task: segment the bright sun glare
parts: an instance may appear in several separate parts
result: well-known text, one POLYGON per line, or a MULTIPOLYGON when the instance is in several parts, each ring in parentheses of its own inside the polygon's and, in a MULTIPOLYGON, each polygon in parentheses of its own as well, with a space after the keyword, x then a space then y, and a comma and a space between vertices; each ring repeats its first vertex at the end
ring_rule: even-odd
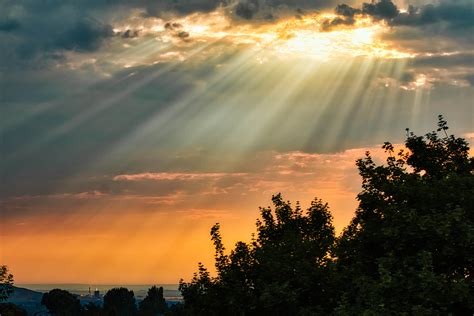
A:
MULTIPOLYGON (((375 21, 370 18, 362 16, 356 16, 353 25, 337 25, 326 29, 323 24, 337 17, 333 14, 310 14, 300 17, 292 17, 275 22, 268 22, 261 24, 233 24, 226 15, 219 11, 206 14, 195 14, 176 20, 181 27, 180 31, 188 33, 191 42, 209 43, 219 40, 226 40, 234 44, 245 44, 256 50, 271 54, 311 58, 326 60, 342 56, 347 57, 357 57, 361 56, 394 59, 412 57, 409 53, 400 51, 383 41, 379 36, 389 29, 382 21, 375 21)), ((166 35, 167 31, 162 20, 158 20, 154 26, 144 29, 156 34, 170 42, 183 41, 181 39, 166 35)))
POLYGON ((377 36, 388 28, 380 22, 376 22, 368 18, 359 17, 353 25, 338 27, 325 31, 323 25, 324 21, 327 21, 335 17, 334 15, 320 14, 316 15, 310 15, 300 18, 292 18, 267 27, 263 27, 265 33, 274 35, 266 37, 277 52, 283 54, 293 54, 326 60, 332 58, 342 56, 356 57, 360 56, 390 58, 403 58, 410 57, 409 54, 397 51, 381 41, 377 36))

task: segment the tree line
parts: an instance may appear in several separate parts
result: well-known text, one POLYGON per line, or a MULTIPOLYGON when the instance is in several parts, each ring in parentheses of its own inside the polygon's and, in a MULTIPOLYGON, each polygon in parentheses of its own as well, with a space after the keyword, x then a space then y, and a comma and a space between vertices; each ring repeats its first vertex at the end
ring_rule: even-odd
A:
POLYGON ((464 139, 449 135, 446 121, 439 115, 437 130, 419 137, 407 129, 405 148, 398 151, 387 141, 383 146, 388 156, 385 164, 378 165, 369 153, 356 162, 362 181, 362 190, 357 196, 359 205, 352 220, 340 236, 336 236, 328 205, 316 198, 307 210, 284 200, 280 194, 273 196, 273 208, 260 208, 260 218, 256 223, 256 234, 250 243, 239 242, 227 253, 224 248, 219 223, 211 229, 211 238, 215 247, 215 266, 217 274, 214 278, 201 263, 191 282, 180 281, 180 289, 184 298, 184 312, 188 315, 474 315, 474 158, 470 157, 468 144, 464 139))
MULTIPOLYGON (((77 295, 61 289, 55 289, 43 294, 41 303, 47 310, 50 315, 61 316, 142 316, 173 315, 176 308, 173 307, 169 308, 163 295, 163 287, 152 286, 148 291, 144 299, 138 302, 135 298, 134 292, 124 287, 120 287, 111 289, 104 295, 102 305, 92 302, 82 305, 77 295)), ((27 316, 27 312, 19 306, 11 303, 0 303, 0 315, 5 316, 27 316)), ((3 283, 3 289, 10 287, 9 292, 11 292, 11 283, 3 283)), ((44 312, 38 312, 35 314, 44 315, 44 312)))
MULTIPOLYGON (((396 151, 394 146, 387 141, 383 146, 388 158, 384 164, 377 164, 369 152, 356 162, 362 181, 362 190, 357 196, 359 204, 352 221, 337 237, 328 204, 316 198, 308 209, 303 210, 299 204, 293 205, 279 194, 272 197, 273 207, 260 208, 260 217, 256 223, 256 232, 250 243, 238 242, 229 252, 225 249, 219 224, 212 226, 210 236, 215 248, 215 277, 199 262, 197 271, 190 282, 181 281, 179 286, 184 302, 168 309, 162 297, 162 289, 154 289, 136 310, 133 292, 123 289, 114 289, 114 294, 120 292, 121 299, 110 301, 105 294, 103 307, 86 306, 82 311, 88 315, 308 315, 472 315, 474 311, 474 158, 470 156, 470 148, 465 139, 449 135, 446 121, 439 115, 437 129, 423 136, 418 136, 408 130, 404 148, 396 151)), ((56 313, 50 309, 53 315, 77 315, 56 313)), ((47 294, 42 299, 47 304, 47 294)))

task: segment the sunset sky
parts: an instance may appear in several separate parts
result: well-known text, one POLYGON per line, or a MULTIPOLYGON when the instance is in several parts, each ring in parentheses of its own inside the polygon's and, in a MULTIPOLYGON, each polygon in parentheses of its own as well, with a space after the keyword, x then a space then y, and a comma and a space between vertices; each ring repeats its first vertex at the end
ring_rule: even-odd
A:
POLYGON ((180 278, 189 279, 200 261, 212 269, 213 253, 209 235, 210 226, 219 221, 228 249, 238 240, 250 241, 260 206, 269 206, 272 194, 281 192, 285 198, 307 207, 315 196, 329 203, 338 232, 348 224, 357 206, 356 196, 361 184, 354 162, 368 150, 381 162, 385 155, 379 148, 384 141, 402 144, 407 126, 418 135, 435 129, 438 114, 444 114, 451 132, 474 143, 474 5, 472 0, 416 0, 371 2, 332 0, 65 0, 0 0, 0 169, 1 173, 0 264, 8 265, 17 283, 69 283, 104 284, 177 283, 180 278))

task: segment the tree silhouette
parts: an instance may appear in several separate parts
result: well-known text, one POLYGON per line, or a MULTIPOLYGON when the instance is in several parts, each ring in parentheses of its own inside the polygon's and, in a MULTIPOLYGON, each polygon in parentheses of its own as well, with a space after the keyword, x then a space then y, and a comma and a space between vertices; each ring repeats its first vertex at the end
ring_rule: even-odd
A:
POLYGON ((87 316, 100 316, 104 315, 103 309, 99 306, 91 302, 90 302, 84 306, 82 311, 82 315, 87 316))
POLYGON ((42 298, 41 304, 45 306, 49 311, 52 315, 61 316, 69 316, 80 315, 81 311, 81 307, 79 299, 75 296, 67 291, 59 289, 54 289, 49 292, 45 293, 42 298))
POLYGON ((167 305, 163 295, 163 287, 159 287, 153 286, 148 290, 147 295, 139 304, 139 315, 144 316, 154 316, 164 314, 167 309, 167 305))
POLYGON ((437 130, 422 136, 416 136, 408 130, 404 149, 396 151, 395 146, 387 141, 383 146, 388 156, 384 165, 376 165, 369 152, 356 163, 362 178, 362 191, 358 194, 359 206, 352 221, 336 239, 331 217, 326 204, 316 199, 305 214, 297 203, 295 209, 278 194, 272 198, 274 208, 260 208, 261 219, 257 220, 257 233, 251 243, 238 242, 228 255, 225 249, 218 223, 211 230, 211 239, 215 247, 215 264, 217 275, 213 278, 202 264, 190 283, 179 281, 184 300, 184 311, 181 307, 176 313, 191 315, 468 315, 474 314, 474 158, 469 157, 469 146, 465 140, 448 134, 448 126, 443 117, 439 116, 437 130))
POLYGON ((26 311, 18 306, 12 303, 0 303, 0 315, 5 316, 26 316, 28 315, 26 311))
POLYGON ((13 275, 8 271, 8 267, 4 265, 3 265, 1 266, 0 267, 0 303, 8 299, 9 295, 12 293, 13 289, 13 275))
POLYGON ((474 309, 474 159, 469 157, 469 147, 464 139, 448 135, 446 121, 440 116, 437 130, 421 137, 409 132, 405 143, 407 150, 400 150, 396 155, 393 145, 387 142, 383 147, 389 156, 385 165, 377 166, 369 154, 356 162, 362 177, 363 190, 358 196, 360 203, 353 220, 345 230, 337 245, 337 264, 343 290, 342 299, 338 310, 342 314, 371 314, 469 315, 474 309))
POLYGON ((204 267, 200 263, 199 270, 190 283, 181 282, 179 286, 185 301, 185 308, 192 315, 239 315, 254 314, 258 315, 270 313, 278 315, 294 315, 304 313, 310 314, 328 310, 334 303, 329 291, 331 280, 331 268, 330 249, 335 239, 332 221, 327 205, 318 200, 314 200, 310 208, 304 213, 298 204, 294 208, 278 194, 272 198, 274 208, 260 208, 262 219, 257 221, 257 235, 251 243, 238 242, 228 256, 225 252, 218 223, 211 230, 211 239, 214 243, 217 277, 212 278, 204 267))
POLYGON ((131 316, 136 315, 137 310, 135 301, 134 292, 126 288, 120 287, 122 288, 114 288, 108 291, 105 295, 103 301, 103 308, 107 315, 122 316, 131 316))

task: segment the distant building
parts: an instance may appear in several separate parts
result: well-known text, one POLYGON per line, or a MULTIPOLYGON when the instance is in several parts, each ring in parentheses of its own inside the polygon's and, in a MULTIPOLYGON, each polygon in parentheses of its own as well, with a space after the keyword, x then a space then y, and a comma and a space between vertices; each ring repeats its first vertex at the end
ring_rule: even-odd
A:
POLYGON ((100 292, 96 287, 96 290, 94 292, 94 298, 100 298, 100 292))

